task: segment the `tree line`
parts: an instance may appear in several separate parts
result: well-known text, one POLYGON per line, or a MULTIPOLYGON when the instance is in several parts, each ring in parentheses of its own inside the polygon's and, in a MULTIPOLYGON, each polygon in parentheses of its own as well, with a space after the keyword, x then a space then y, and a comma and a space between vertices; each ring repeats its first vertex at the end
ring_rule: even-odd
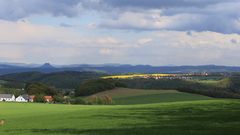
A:
POLYGON ((85 82, 76 89, 75 94, 77 96, 87 96, 100 92, 113 89, 117 87, 124 87, 136 89, 144 89, 148 90, 149 89, 170 90, 179 90, 177 91, 192 93, 204 95, 211 97, 220 98, 240 98, 240 76, 232 76, 232 77, 221 80, 217 83, 213 85, 211 84, 205 83, 201 83, 197 81, 176 79, 171 80, 169 79, 158 79, 160 80, 152 79, 100 79, 87 81, 85 82), (227 83, 223 87, 222 83, 227 83))

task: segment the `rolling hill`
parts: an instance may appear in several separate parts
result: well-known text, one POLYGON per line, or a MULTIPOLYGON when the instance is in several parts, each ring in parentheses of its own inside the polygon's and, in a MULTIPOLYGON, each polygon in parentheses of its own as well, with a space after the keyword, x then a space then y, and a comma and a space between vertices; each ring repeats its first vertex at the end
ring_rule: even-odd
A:
POLYGON ((34 65, 20 64, 16 64, 7 63, 3 64, 0 64, 0 75, 13 73, 32 72, 39 72, 50 73, 54 72, 71 71, 93 71, 102 72, 110 74, 114 74, 133 73, 180 73, 201 72, 240 72, 240 67, 228 66, 205 65, 199 66, 160 66, 140 65, 136 65, 116 64, 112 64, 92 65, 85 64, 73 65, 53 66, 51 64, 47 63, 43 64, 45 65, 40 65, 32 64, 34 65))
POLYGON ((156 103, 167 102, 186 101, 203 100, 207 100, 214 99, 209 97, 195 94, 192 94, 181 92, 174 90, 147 90, 135 89, 119 88, 115 88, 117 89, 101 92, 88 97, 96 96, 100 97, 106 95, 110 96, 113 98, 114 104, 122 105, 131 104, 145 104, 156 103))

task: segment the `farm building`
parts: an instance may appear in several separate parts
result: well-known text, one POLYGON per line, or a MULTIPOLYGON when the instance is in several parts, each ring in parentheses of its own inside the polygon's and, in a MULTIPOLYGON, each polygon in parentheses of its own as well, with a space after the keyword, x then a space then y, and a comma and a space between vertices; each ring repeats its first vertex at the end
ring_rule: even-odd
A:
POLYGON ((52 102, 53 101, 53 97, 51 96, 45 96, 43 97, 46 103, 47 102, 52 102))
POLYGON ((21 95, 17 97, 15 101, 18 102, 28 102, 30 98, 29 95, 21 95))
POLYGON ((34 102, 36 98, 36 96, 34 95, 30 95, 29 98, 29 102, 34 102))
POLYGON ((12 102, 15 101, 15 96, 12 94, 0 94, 0 101, 12 102))
MULTIPOLYGON (((12 102, 34 102, 36 100, 36 96, 34 95, 26 95, 28 94, 21 95, 16 98, 15 97, 13 94, 0 94, 0 103, 1 101, 12 102)), ((52 96, 43 96, 44 101, 47 102, 53 102, 53 100, 54 100, 52 96)))

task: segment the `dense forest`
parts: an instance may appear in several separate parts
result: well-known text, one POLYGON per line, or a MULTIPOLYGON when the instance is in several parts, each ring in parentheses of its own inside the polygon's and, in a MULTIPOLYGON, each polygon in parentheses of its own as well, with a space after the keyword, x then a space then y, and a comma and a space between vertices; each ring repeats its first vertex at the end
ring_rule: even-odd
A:
POLYGON ((17 73, 4 75, 0 76, 0 79, 14 82, 13 84, 15 85, 20 82, 27 83, 32 83, 36 82, 41 83, 58 88, 63 89, 74 89, 78 87, 81 83, 87 80, 95 79, 106 75, 107 74, 92 72, 81 72, 69 71, 65 71, 63 72, 49 73, 33 72, 17 73))
POLYGON ((76 89, 75 94, 77 96, 86 96, 100 92, 113 89, 117 87, 126 87, 126 85, 116 80, 110 79, 96 79, 98 80, 93 80, 87 81, 83 83, 76 89))

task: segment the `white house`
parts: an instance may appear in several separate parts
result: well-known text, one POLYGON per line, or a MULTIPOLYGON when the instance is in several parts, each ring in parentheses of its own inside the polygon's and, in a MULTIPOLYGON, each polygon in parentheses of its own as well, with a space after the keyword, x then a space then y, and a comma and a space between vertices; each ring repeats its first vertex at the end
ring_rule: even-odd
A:
POLYGON ((0 101, 12 102, 15 101, 15 96, 12 94, 0 94, 0 101))
POLYGON ((29 97, 28 95, 21 95, 17 97, 15 101, 18 102, 28 102, 30 98, 29 97))

